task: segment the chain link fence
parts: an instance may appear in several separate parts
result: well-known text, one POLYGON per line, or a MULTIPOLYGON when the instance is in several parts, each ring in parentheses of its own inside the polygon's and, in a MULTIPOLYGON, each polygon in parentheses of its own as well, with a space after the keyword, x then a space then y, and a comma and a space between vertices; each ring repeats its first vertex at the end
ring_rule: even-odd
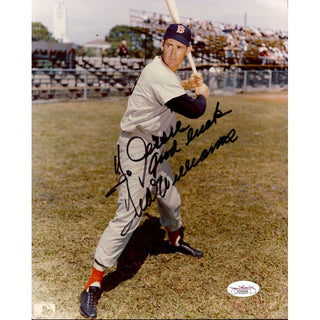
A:
POLYGON ((288 70, 228 70, 214 69, 212 68, 208 73, 206 82, 208 85, 212 94, 219 93, 234 93, 247 92, 262 91, 275 90, 288 89, 288 70))
MULTIPOLYGON (((141 71, 129 71, 125 70, 113 71, 101 70, 49 69, 32 69, 32 101, 43 100, 80 99, 84 100, 112 96, 127 96, 130 92, 135 80, 139 75, 141 71)), ((205 83, 209 86, 211 95, 222 94, 234 94, 244 92, 279 90, 288 89, 288 70, 232 70, 219 67, 201 70, 205 83)), ((191 71, 178 71, 179 76, 183 79, 189 78, 191 71)))

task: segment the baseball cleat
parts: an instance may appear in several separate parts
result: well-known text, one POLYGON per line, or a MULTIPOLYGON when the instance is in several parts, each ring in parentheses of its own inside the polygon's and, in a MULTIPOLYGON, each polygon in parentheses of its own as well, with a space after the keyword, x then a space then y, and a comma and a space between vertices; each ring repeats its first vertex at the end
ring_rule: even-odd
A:
POLYGON ((177 245, 172 245, 169 240, 169 243, 170 247, 173 252, 180 252, 184 254, 193 256, 194 257, 199 258, 203 257, 203 252, 199 250, 192 247, 191 246, 188 242, 187 244, 183 239, 184 239, 184 227, 182 227, 179 229, 180 237, 178 241, 177 240, 177 245))
POLYGON ((183 241, 181 241, 180 246, 176 247, 181 250, 179 251, 188 255, 190 255, 194 257, 199 258, 203 257, 203 252, 199 250, 192 247, 191 246, 190 244, 183 241))
POLYGON ((170 245, 171 249, 175 252, 179 252, 184 254, 193 256, 194 257, 199 258, 203 257, 203 252, 199 250, 192 247, 191 246, 190 244, 183 241, 179 241, 179 245, 177 246, 170 245))
POLYGON ((96 318, 97 316, 97 312, 96 307, 98 303, 98 299, 100 298, 101 292, 99 287, 94 286, 90 286, 88 291, 83 290, 80 296, 80 304, 81 302, 80 308, 80 312, 84 317, 89 318, 96 318))

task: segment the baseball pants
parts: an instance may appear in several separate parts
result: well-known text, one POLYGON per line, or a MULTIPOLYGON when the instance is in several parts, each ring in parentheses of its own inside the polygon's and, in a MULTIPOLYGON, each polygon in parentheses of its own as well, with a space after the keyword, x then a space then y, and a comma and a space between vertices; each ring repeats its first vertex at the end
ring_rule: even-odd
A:
POLYGON ((164 146, 154 149, 146 158, 146 147, 149 142, 153 144, 151 136, 141 133, 135 134, 122 133, 118 140, 118 164, 121 171, 119 177, 119 181, 125 181, 118 186, 118 197, 117 208, 115 216, 109 223, 101 237, 95 252, 95 260, 98 264, 107 268, 113 267, 130 239, 133 233, 140 223, 142 216, 142 208, 146 209, 145 204, 150 198, 150 191, 152 191, 157 203, 160 216, 160 224, 172 232, 178 229, 182 226, 180 211, 181 200, 176 186, 172 185, 173 179, 173 174, 167 159, 155 166, 155 152, 157 157, 164 151, 164 146), (155 181, 162 181, 162 190, 159 192, 159 187, 155 186, 155 181), (169 187, 164 194, 165 189, 163 186, 166 178, 169 183, 169 187), (150 168, 156 168, 156 170, 150 170, 150 168))

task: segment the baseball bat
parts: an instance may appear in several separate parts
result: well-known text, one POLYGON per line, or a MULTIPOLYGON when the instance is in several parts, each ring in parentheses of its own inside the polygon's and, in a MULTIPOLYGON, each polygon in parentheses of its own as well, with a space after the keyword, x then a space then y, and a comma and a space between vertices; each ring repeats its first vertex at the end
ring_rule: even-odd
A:
MULTIPOLYGON (((166 0, 166 3, 171 16, 174 23, 181 23, 180 15, 178 10, 177 5, 175 0, 166 0)), ((188 60, 193 72, 193 73, 197 73, 197 72, 194 61, 190 51, 187 55, 188 60)))

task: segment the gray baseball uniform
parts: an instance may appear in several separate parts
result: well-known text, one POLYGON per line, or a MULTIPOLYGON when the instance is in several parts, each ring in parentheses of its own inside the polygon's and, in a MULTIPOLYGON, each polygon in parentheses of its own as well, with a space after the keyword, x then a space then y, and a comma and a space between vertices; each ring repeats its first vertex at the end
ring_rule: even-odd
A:
POLYGON ((121 121, 122 133, 118 141, 118 159, 121 170, 119 181, 125 181, 119 185, 119 191, 116 215, 109 223, 101 237, 95 253, 95 262, 104 267, 113 267, 140 221, 146 204, 150 198, 150 191, 155 192, 160 218, 160 223, 170 231, 178 230, 182 225, 180 214, 180 197, 176 186, 172 185, 173 175, 169 164, 166 160, 154 167, 155 157, 159 158, 160 154, 164 151, 164 145, 151 151, 147 146, 153 145, 152 135, 159 137, 170 133, 171 127, 175 128, 176 122, 176 114, 164 104, 172 99, 185 94, 185 90, 181 87, 181 81, 176 74, 167 67, 160 57, 155 57, 153 61, 143 70, 128 101, 127 109, 121 121))

